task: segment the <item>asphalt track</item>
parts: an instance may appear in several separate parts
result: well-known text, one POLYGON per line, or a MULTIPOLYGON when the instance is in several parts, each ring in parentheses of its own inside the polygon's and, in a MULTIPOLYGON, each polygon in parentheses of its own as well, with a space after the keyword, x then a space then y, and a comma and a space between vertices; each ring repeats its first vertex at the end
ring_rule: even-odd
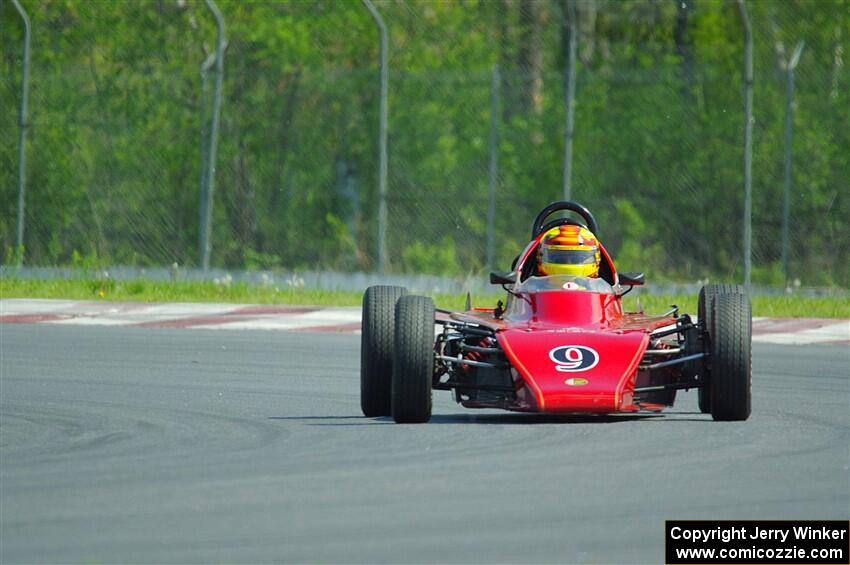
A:
POLYGON ((0 562, 543 562, 606 563, 663 562, 663 521, 667 518, 849 518, 850 354, 846 346, 754 346, 754 413, 746 423, 715 423, 697 411, 695 393, 681 394, 677 408, 661 417, 567 418, 463 410, 445 393, 436 393, 432 424, 403 426, 360 416, 358 390, 359 335, 24 325, 0 325, 0 562))

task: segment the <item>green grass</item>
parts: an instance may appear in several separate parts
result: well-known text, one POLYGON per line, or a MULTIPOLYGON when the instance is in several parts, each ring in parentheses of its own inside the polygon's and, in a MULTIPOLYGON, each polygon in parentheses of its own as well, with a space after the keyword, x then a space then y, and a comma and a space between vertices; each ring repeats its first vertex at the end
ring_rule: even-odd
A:
MULTIPOLYGON (((835 318, 850 318, 850 298, 845 297, 813 298, 794 296, 752 296, 753 316, 774 317, 835 318)), ((669 295, 647 295, 633 296, 627 295, 623 300, 625 310, 636 310, 638 299, 646 313, 662 313, 669 310, 672 305, 677 305, 682 313, 697 314, 697 296, 669 295)))
MULTIPOLYGON (((276 303, 280 304, 336 306, 360 306, 362 296, 360 292, 318 290, 278 286, 266 286, 232 283, 228 285, 203 282, 131 280, 125 281, 84 279, 66 280, 35 280, 0 277, 0 298, 41 298, 154 302, 214 302, 260 304, 276 303)), ((766 297, 758 295, 752 299, 754 316, 795 317, 850 318, 850 298, 807 298, 791 296, 766 297)), ((631 295, 624 297, 624 307, 628 310, 636 310, 639 302, 645 312, 652 314, 663 313, 673 304, 679 306, 681 312, 696 313, 697 296, 651 295, 631 295)), ((438 294, 434 296, 436 306, 451 309, 463 309, 466 295, 438 294)), ((500 293, 473 296, 473 306, 492 306, 505 296, 500 293)))

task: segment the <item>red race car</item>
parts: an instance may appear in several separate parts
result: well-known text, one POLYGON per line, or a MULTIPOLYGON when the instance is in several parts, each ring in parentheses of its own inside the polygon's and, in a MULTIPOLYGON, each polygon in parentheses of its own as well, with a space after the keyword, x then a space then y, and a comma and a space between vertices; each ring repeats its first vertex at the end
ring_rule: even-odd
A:
POLYGON ((598 225, 588 209, 574 202, 556 202, 543 209, 533 223, 532 238, 510 272, 491 273, 489 282, 503 286, 507 293, 505 305, 454 312, 435 308, 431 298, 408 295, 404 287, 374 286, 367 289, 363 301, 361 359, 361 407, 366 417, 392 416, 396 422, 423 423, 431 418, 432 389, 452 391, 457 402, 468 408, 498 408, 515 411, 560 414, 597 414, 657 412, 674 403, 677 390, 698 388, 700 410, 718 420, 747 420, 751 409, 751 303, 743 288, 736 285, 705 285, 699 293, 698 321, 674 309, 658 316, 622 311, 621 296, 645 281, 642 273, 618 273, 607 251, 598 243, 598 270, 593 278, 559 274, 542 276, 537 267, 544 237, 560 226, 578 225, 599 236, 598 225), (546 222, 555 211, 575 212, 584 223, 563 216, 546 222))

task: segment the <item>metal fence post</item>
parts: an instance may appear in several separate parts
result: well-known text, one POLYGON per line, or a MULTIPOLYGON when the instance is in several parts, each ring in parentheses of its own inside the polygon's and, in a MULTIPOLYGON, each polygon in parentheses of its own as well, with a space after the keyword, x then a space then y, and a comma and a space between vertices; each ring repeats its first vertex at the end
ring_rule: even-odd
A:
POLYGON ((217 37, 215 61, 215 68, 216 76, 213 103, 213 113, 207 146, 208 154, 206 161, 206 178, 203 184, 201 198, 200 262, 204 271, 208 271, 210 257, 214 191, 215 165, 222 98, 223 66, 223 60, 225 45, 225 26, 222 14, 213 0, 205 0, 206 5, 215 18, 217 26, 217 37))
POLYGON ((19 142, 18 177, 17 225, 16 234, 16 247, 15 254, 17 258, 17 265, 22 266, 24 257, 25 195, 26 161, 26 132, 28 125, 28 98, 31 30, 30 21, 26 12, 21 5, 18 0, 11 0, 24 23, 24 39, 22 73, 21 99, 19 109, 19 142))
POLYGON ((786 285, 789 279, 788 262, 791 184, 792 162, 793 107, 794 95, 794 71, 804 47, 804 42, 800 41, 796 46, 790 59, 783 64, 786 75, 786 98, 785 121, 784 152, 784 187, 783 210, 782 257, 783 272, 786 285))
POLYGON ((751 188, 753 111, 752 107, 753 93, 753 68, 752 53, 753 45, 751 29, 744 0, 737 0, 740 15, 744 34, 744 51, 745 105, 744 152, 744 227, 743 231, 744 247, 744 281, 745 287, 749 288, 751 281, 752 239, 752 201, 751 188))
POLYGON ((202 64, 200 69, 201 77, 200 120, 200 163, 199 186, 199 197, 200 201, 199 212, 198 264, 203 266, 203 260, 206 247, 206 220, 208 192, 207 188, 209 132, 208 107, 208 81, 209 71, 215 62, 215 53, 211 53, 202 64))
POLYGON ((493 269, 495 258, 495 250, 494 235, 495 225, 496 191, 498 180, 498 118, 500 110, 500 73, 499 66, 495 65, 492 70, 491 93, 491 112, 489 149, 490 155, 489 167, 487 228, 486 247, 486 263, 488 271, 493 269))
POLYGON ((387 131, 388 109, 388 32, 383 20, 379 13, 370 0, 361 0, 372 16, 379 30, 380 38, 380 103, 379 126, 379 179, 378 242, 378 273, 384 273, 386 266, 386 257, 387 205, 386 201, 387 163, 387 131))
POLYGON ((574 108, 576 72, 577 26, 576 22, 577 14, 575 0, 564 0, 564 16, 567 20, 569 36, 567 54, 567 67, 565 71, 565 112, 566 116, 563 173, 563 192, 564 200, 571 201, 572 148, 574 129, 574 108))

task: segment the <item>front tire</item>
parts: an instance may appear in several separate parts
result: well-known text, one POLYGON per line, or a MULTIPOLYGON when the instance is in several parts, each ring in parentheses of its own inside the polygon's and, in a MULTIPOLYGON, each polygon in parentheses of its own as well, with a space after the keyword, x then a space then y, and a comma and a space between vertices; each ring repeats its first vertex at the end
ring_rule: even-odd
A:
POLYGON ((393 358, 391 399, 393 419, 398 423, 423 423, 430 420, 432 408, 432 380, 434 369, 434 304, 430 298, 418 296, 402 296, 396 304, 395 317, 395 344, 393 358))
POLYGON ((394 286, 373 286, 368 288, 364 294, 362 310, 361 363, 361 408, 364 415, 368 417, 391 416, 392 356, 395 327, 395 307, 397 300, 408 292, 405 288, 394 286))
MULTIPOLYGON (((699 294, 698 307, 698 319, 707 330, 709 326, 708 313, 712 312, 713 304, 717 295, 722 294, 745 294, 744 288, 739 285, 729 284, 709 284, 702 287, 699 294)), ((711 397, 710 388, 711 384, 708 373, 703 370, 702 378, 704 386, 698 389, 698 403, 700 411, 705 414, 711 413, 711 397)))
POLYGON ((751 306, 749 298, 746 294, 737 294, 726 293, 715 296, 709 317, 710 360, 711 368, 710 382, 711 412, 714 421, 742 421, 749 418, 751 411, 751 343, 752 327, 751 306))

